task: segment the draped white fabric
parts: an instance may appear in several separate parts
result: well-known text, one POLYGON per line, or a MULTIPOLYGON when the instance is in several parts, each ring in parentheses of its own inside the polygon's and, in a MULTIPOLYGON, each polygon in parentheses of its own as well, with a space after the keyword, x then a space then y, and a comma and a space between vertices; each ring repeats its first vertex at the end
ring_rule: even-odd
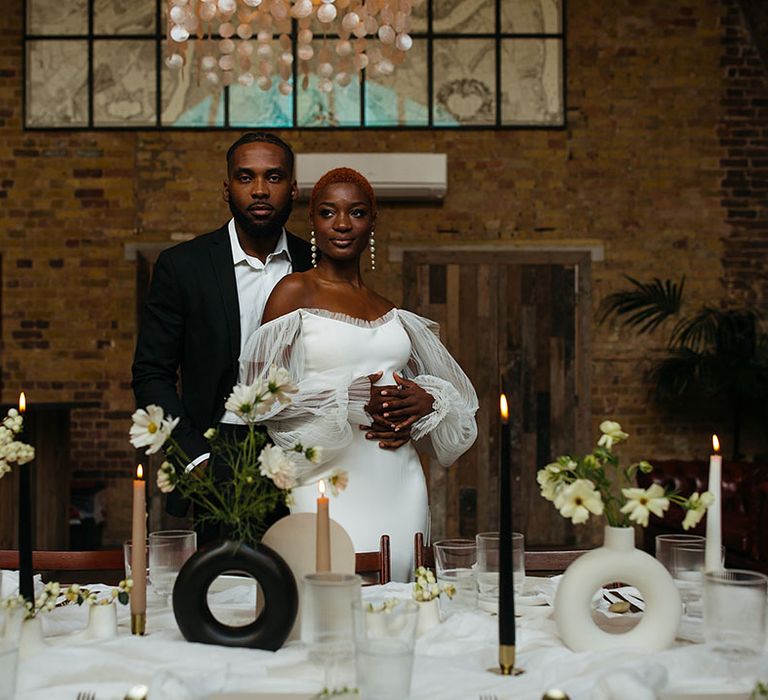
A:
MULTIPOLYGON (((273 365, 285 367, 300 388, 290 405, 276 405, 262 417, 275 444, 291 448, 297 441, 306 446, 323 447, 322 464, 317 467, 306 464, 300 465, 303 484, 323 476, 327 465, 349 446, 352 440, 352 426, 369 424, 369 419, 364 408, 370 397, 370 383, 367 373, 357 373, 352 365, 339 356, 337 367, 308 372, 302 318, 308 314, 366 328, 375 328, 396 320, 404 330, 410 342, 410 353, 402 369, 403 376, 414 380, 434 397, 434 411, 412 425, 412 437, 419 447, 428 448, 441 464, 449 466, 474 443, 477 433, 474 416, 478 406, 477 396, 468 378, 440 341, 437 324, 407 311, 394 309, 373 322, 319 309, 300 309, 262 325, 246 343, 240 362, 240 382, 251 383, 258 377, 265 377, 273 365)), ((384 377, 384 383, 392 383, 391 377, 384 377)))

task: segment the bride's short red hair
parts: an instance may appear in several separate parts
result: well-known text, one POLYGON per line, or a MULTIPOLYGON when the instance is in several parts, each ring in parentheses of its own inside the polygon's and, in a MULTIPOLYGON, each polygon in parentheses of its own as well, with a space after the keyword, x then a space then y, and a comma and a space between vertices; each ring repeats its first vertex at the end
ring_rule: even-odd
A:
POLYGON ((369 200, 371 211, 371 218, 375 217, 377 210, 376 197, 373 189, 370 183, 362 174, 355 170, 347 167, 341 167, 330 170, 321 177, 314 186, 311 194, 309 207, 311 212, 314 210, 317 197, 322 190, 327 186, 331 184, 342 183, 356 184, 365 192, 369 200))

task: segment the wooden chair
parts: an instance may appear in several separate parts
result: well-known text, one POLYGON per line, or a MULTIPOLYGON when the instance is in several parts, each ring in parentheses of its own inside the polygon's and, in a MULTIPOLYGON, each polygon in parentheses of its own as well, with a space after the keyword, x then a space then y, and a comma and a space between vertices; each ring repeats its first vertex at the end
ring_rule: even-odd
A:
POLYGON ((390 582, 391 578, 391 568, 390 539, 388 535, 382 535, 380 539, 380 549, 376 551, 355 553, 355 572, 363 577, 364 585, 384 584, 390 582))
MULTIPOLYGON (((525 550, 525 568, 527 574, 551 574, 560 573, 566 569, 575 559, 588 550, 525 550)), ((423 566, 434 570, 435 566, 433 548, 424 545, 423 534, 419 532, 414 535, 414 559, 416 567, 423 566)))
MULTIPOLYGON (((34 571, 44 573, 46 578, 57 580, 62 583, 70 583, 77 582, 75 577, 71 575, 60 576, 59 572, 92 572, 96 571, 108 574, 99 578, 100 582, 115 583, 124 577, 124 557, 122 549, 111 549, 107 550, 81 551, 34 551, 32 562, 34 571)), ((0 550, 0 569, 12 569, 17 570, 19 566, 19 555, 17 550, 0 550)))

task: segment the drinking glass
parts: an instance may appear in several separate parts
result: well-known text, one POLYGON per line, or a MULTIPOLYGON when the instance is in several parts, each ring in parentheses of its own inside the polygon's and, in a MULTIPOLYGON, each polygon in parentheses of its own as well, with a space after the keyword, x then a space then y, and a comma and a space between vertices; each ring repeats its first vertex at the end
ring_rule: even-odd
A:
POLYGON ((703 606, 703 616, 704 636, 706 643, 729 659, 745 662, 755 658, 763 651, 766 640, 766 603, 768 592, 768 576, 761 573, 746 570, 727 569, 704 573, 703 606))
POLYGON ((302 640, 309 645, 311 659, 315 661, 324 669, 324 687, 331 691, 354 684, 352 664, 354 643, 352 613, 352 605, 360 601, 362 580, 359 575, 328 572, 307 574, 303 578, 302 617, 302 640))
POLYGON ((475 540, 465 539, 448 539, 435 542, 434 547, 436 572, 438 584, 453 584, 457 592, 451 600, 446 596, 441 596, 441 605, 447 613, 476 608, 477 602, 477 591, 475 573, 477 561, 477 546, 475 540))
POLYGON ((176 578, 180 569, 187 560, 196 550, 196 532, 188 530, 164 530, 150 533, 148 538, 149 544, 149 573, 153 590, 166 601, 170 602, 170 598, 176 578))
POLYGON ((12 700, 15 692, 17 670, 19 641, 23 617, 23 609, 19 606, 12 608, 0 607, 0 700, 12 700))
MULTIPOLYGON (((124 563, 125 573, 126 578, 132 578, 131 570, 132 562, 132 540, 130 539, 123 542, 124 563)), ((145 539, 146 556, 145 560, 147 563, 147 576, 149 573, 149 540, 145 539)))
POLYGON ((418 605, 412 600, 388 600, 381 598, 367 598, 363 601, 355 601, 352 605, 354 625, 356 680, 362 700, 404 700, 410 696, 415 637, 418 615, 418 605))
POLYGON ((672 548, 670 567, 670 571, 680 594, 683 605, 683 615, 690 615, 694 612, 698 612, 698 616, 702 615, 698 604, 701 600, 703 588, 703 573, 705 566, 705 547, 703 543, 694 543, 689 545, 677 545, 672 548))
POLYGON ((694 545, 703 547, 705 543, 705 537, 699 535, 685 534, 663 534, 656 536, 655 543, 655 555, 657 560, 661 563, 671 572, 673 551, 676 546, 690 546, 694 545))
MULTIPOLYGON (((491 612, 496 612, 498 608, 499 588, 499 532, 485 532, 476 535, 477 555, 477 565, 476 572, 478 592, 478 606, 491 612)), ((520 533, 512 533, 512 565, 514 594, 519 597, 523 590, 525 578, 524 553, 524 535, 520 533)))

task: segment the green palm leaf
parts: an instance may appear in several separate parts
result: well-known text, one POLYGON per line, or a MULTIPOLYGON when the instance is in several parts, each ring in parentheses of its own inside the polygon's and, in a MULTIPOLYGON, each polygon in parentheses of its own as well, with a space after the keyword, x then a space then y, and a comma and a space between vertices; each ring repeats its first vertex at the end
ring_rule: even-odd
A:
POLYGON ((634 289, 614 293, 607 296, 600 305, 599 320, 601 324, 612 316, 622 317, 622 325, 636 329, 641 334, 652 332, 668 318, 679 312, 685 283, 684 275, 678 284, 670 280, 661 281, 658 277, 649 283, 644 283, 625 275, 626 279, 633 285, 634 289))

